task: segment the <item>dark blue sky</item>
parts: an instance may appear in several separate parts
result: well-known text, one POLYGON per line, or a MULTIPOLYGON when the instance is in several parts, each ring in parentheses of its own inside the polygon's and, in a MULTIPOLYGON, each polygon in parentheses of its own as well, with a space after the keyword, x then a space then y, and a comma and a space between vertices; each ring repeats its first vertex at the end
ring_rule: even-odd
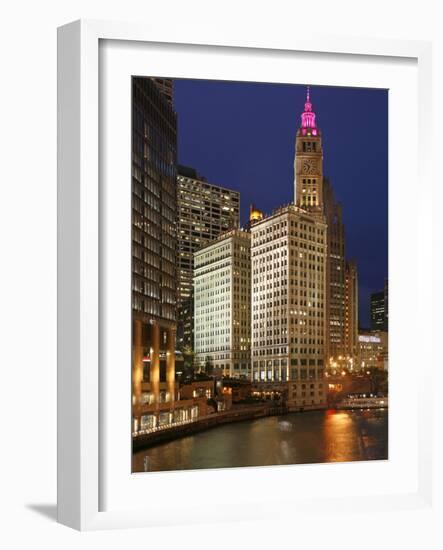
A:
MULTIPOLYGON (((306 96, 306 85, 271 84, 188 80, 174 80, 174 102, 178 117, 178 163, 193 167, 210 182, 241 191, 241 222, 246 222, 250 202, 269 214, 274 208, 293 200, 293 168, 295 137, 306 96)), ((360 324, 369 326, 369 293, 382 289, 388 270, 388 92, 384 90, 311 86, 311 98, 318 126, 322 132, 324 156, 324 174, 330 178, 337 198, 342 204, 346 231, 346 257, 356 259, 359 272, 360 306, 360 324)))

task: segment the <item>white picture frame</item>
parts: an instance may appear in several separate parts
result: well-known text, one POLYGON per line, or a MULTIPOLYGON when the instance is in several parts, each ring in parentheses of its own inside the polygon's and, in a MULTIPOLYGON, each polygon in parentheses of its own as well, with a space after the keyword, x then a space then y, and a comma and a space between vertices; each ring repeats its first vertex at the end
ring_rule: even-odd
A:
MULTIPOLYGON (((58 234, 58 522, 82 530, 143 526, 229 519, 258 519, 270 515, 266 509, 267 496, 278 483, 285 484, 299 466, 160 474, 151 477, 131 476, 118 461, 104 465, 104 451, 109 444, 118 445, 130 453, 130 423, 126 436, 116 428, 119 440, 110 443, 105 424, 109 409, 103 404, 108 398, 103 392, 115 391, 116 381, 104 390, 100 365, 102 320, 100 307, 110 291, 109 281, 102 286, 103 267, 109 258, 103 259, 103 233, 110 229, 106 222, 119 203, 117 195, 109 195, 104 202, 100 182, 100 111, 107 108, 101 104, 99 90, 101 64, 111 63, 111 54, 101 52, 100 45, 107 41, 116 45, 117 58, 125 48, 124 56, 131 55, 130 49, 151 44, 159 51, 165 46, 174 45, 174 52, 193 44, 211 62, 215 47, 220 48, 232 59, 240 55, 270 52, 283 58, 294 52, 322 58, 325 63, 335 58, 362 63, 385 59, 394 67, 408 60, 415 66, 418 94, 413 108, 419 119, 411 124, 418 129, 419 140, 410 157, 412 169, 417 168, 419 182, 430 181, 430 164, 425 160, 418 165, 417 158, 430 159, 431 140, 425 129, 430 116, 431 45, 425 42, 298 35, 286 36, 232 38, 196 36, 188 37, 185 28, 181 35, 168 36, 167 31, 135 24, 95 21, 78 21, 60 28, 58 34, 58 234), (161 485, 205 484, 214 480, 224 484, 244 482, 251 488, 251 496, 227 508, 222 505, 216 519, 204 502, 193 501, 186 512, 170 506, 166 500, 142 507, 132 496, 149 485, 159 498, 161 485), (110 507, 103 505, 103 484, 118 483, 119 471, 130 489, 120 488, 110 507), (260 474, 263 487, 261 496, 252 489, 260 474)), ((380 495, 380 490, 354 495, 352 487, 363 472, 347 464, 334 465, 337 479, 349 476, 348 490, 329 496, 313 487, 312 496, 272 493, 273 502, 279 500, 286 510, 296 510, 301 513, 321 513, 336 502, 343 513, 357 506, 365 510, 432 509, 432 465, 431 436, 432 402, 427 391, 432 379, 432 356, 429 349, 422 354, 424 375, 420 383, 403 387, 413 393, 417 416, 408 418, 417 429, 417 455, 407 467, 415 472, 410 486, 400 487, 403 478, 399 477, 397 489, 380 495)), ((427 232, 432 222, 429 215, 424 216, 417 198, 419 221, 412 229, 427 232)), ((414 302, 414 311, 422 315, 428 314, 429 287, 420 301, 414 302)), ((431 264, 432 248, 423 245, 418 252, 420 266, 431 264)), ((332 470, 318 469, 316 473, 321 489, 332 470)), ((422 284, 426 271, 421 267, 413 276, 413 284, 422 284)), ((429 337, 417 327, 416 336, 425 349, 429 337)), ((396 232, 395 223, 404 221, 395 215, 390 222, 390 231, 396 232)), ((304 467, 303 476, 311 476, 309 467, 304 467)), ((122 164, 122 175, 128 165, 122 164)), ((198 70, 189 76, 198 77, 198 70)), ((125 417, 118 424, 125 425, 125 417)), ((395 361, 395 352, 389 359, 395 361)))

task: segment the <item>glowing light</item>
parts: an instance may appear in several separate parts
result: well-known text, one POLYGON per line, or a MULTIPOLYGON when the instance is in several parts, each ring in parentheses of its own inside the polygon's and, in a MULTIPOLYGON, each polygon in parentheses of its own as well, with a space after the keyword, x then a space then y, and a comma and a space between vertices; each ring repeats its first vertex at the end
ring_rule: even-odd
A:
POLYGON ((379 337, 373 336, 360 335, 359 334, 358 339, 360 342, 371 343, 381 343, 381 339, 379 337))
MULTIPOLYGON (((316 128, 316 124, 315 119, 316 115, 312 110, 312 104, 310 101, 310 88, 308 85, 307 90, 307 94, 306 101, 304 107, 304 111, 301 116, 301 125, 302 129, 310 128, 311 129, 316 128)), ((302 133, 304 136, 307 132, 302 130, 302 133)))

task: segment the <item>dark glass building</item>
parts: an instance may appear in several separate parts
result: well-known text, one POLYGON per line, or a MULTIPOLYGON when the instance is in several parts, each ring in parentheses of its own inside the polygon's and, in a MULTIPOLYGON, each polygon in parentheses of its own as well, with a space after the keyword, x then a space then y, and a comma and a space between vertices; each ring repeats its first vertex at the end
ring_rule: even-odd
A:
POLYGON ((346 357, 345 318, 345 234, 341 204, 336 200, 332 186, 329 180, 325 177, 323 181, 323 195, 324 213, 328 229, 328 261, 327 265, 328 291, 327 310, 328 328, 328 343, 327 352, 329 360, 340 361, 340 357, 346 357))
POLYGON ((133 432, 153 428, 170 423, 175 395, 175 355, 177 287, 176 254, 177 250, 176 227, 177 206, 176 197, 176 159, 177 141, 176 116, 171 103, 154 80, 135 76, 132 80, 132 288, 133 350, 132 378, 133 382, 133 432))
POLYGON ((156 83, 157 87, 162 94, 166 97, 168 101, 172 104, 173 100, 173 79, 169 78, 157 77, 152 77, 152 80, 156 83))
POLYGON ((387 330, 387 319, 385 305, 385 293, 386 292, 382 291, 371 294, 370 309, 371 307, 371 330, 380 330, 384 331, 387 330))

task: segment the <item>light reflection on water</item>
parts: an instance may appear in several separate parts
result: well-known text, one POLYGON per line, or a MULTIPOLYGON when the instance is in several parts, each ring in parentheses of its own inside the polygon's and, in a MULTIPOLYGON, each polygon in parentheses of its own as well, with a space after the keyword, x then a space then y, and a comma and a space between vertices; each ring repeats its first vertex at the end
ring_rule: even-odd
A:
POLYGON ((153 471, 275 465, 388 459, 388 410, 346 411, 329 410, 297 413, 229 424, 137 452, 133 458, 133 472, 153 471))

